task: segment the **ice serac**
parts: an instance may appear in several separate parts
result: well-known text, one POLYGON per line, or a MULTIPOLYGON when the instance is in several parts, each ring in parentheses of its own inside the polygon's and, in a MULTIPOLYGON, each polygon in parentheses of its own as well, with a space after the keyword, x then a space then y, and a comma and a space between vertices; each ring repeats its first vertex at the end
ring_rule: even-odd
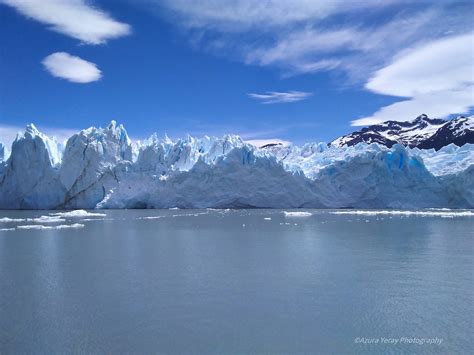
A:
POLYGON ((2 174, 0 178, 0 208, 23 209, 31 209, 54 208, 60 204, 63 191, 58 184, 58 169, 61 159, 58 145, 55 141, 40 133, 34 125, 32 123, 26 127, 24 134, 18 136, 13 143, 10 156, 4 165, 2 174))
MULTIPOLYGON (((389 147, 379 143, 336 146, 323 143, 309 143, 302 146, 271 145, 258 148, 233 135, 197 138, 189 136, 184 139, 172 140, 167 137, 161 139, 154 135, 144 142, 131 144, 124 127, 113 122, 107 128, 87 128, 68 139, 63 153, 58 149, 58 145, 31 125, 15 141, 9 158, 0 164, 0 208, 54 208, 58 209, 95 208, 206 208, 246 208, 250 207, 293 208, 303 207, 326 208, 418 208, 427 207, 474 208, 474 145, 468 143, 460 147, 453 143, 438 150, 413 148, 396 143, 389 147)), ((453 131, 465 132, 470 121, 453 121, 453 131)))
POLYGON ((6 148, 3 143, 0 142, 0 162, 3 162, 5 160, 6 156, 6 148))
MULTIPOLYGON (((322 207, 318 200, 318 196, 311 191, 311 182, 301 173, 296 173, 285 170, 283 164, 277 161, 275 157, 260 154, 252 146, 244 144, 236 139, 231 143, 233 137, 225 137, 215 141, 205 150, 198 149, 182 150, 184 156, 195 156, 189 152, 201 152, 196 161, 189 170, 170 169, 159 175, 153 175, 154 167, 147 171, 141 167, 136 171, 128 175, 117 187, 99 206, 105 208, 167 208, 171 207, 190 208, 198 208, 213 207, 217 208, 280 207, 291 207, 296 208, 308 204, 318 207, 322 207)), ((170 152, 177 153, 172 148, 170 152)))
POLYGON ((112 121, 106 129, 92 127, 82 131, 68 139, 63 156, 63 161, 59 173, 60 182, 66 191, 61 208, 94 208, 119 181, 119 175, 130 167, 132 160, 132 145, 126 131, 122 125, 117 126, 116 122, 112 121))
POLYGON ((379 150, 374 146, 363 151, 349 159, 336 162, 321 169, 315 177, 324 192, 327 206, 340 208, 347 207, 380 208, 384 207, 397 208, 413 208, 439 206, 445 206, 448 202, 448 197, 439 181, 427 170, 421 158, 413 155, 402 145, 396 144, 390 150, 384 149, 379 150), (335 205, 333 201, 338 201, 335 205))
POLYGON ((5 168, 6 164, 5 162, 7 154, 6 149, 6 148, 3 143, 0 142, 0 181, 1 181, 5 168))
POLYGON ((237 136, 231 135, 227 135, 222 138, 211 138, 207 136, 199 139, 189 136, 185 140, 179 139, 174 143, 167 137, 161 141, 156 134, 151 136, 139 150, 134 169, 140 171, 163 175, 172 170, 186 171, 193 167, 196 162, 200 159, 204 159, 208 163, 213 161, 218 157, 227 153, 232 149, 236 147, 240 147, 245 143, 237 136))

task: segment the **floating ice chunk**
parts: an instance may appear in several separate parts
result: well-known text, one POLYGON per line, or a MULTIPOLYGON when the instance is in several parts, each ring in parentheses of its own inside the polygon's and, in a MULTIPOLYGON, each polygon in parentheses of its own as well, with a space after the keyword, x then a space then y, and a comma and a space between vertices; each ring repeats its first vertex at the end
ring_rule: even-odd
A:
POLYGON ((269 217, 265 217, 264 220, 270 220, 273 219, 269 217))
POLYGON ((33 218, 28 218, 27 220, 28 222, 43 223, 59 223, 67 221, 63 218, 62 218, 55 216, 39 216, 41 217, 33 218))
POLYGON ((63 222, 66 220, 55 216, 39 216, 41 217, 29 218, 10 218, 6 217, 0 218, 0 223, 23 222, 27 222, 44 223, 56 223, 63 222))
POLYGON ((176 214, 170 216, 172 217, 182 217, 197 216, 201 215, 208 214, 208 212, 202 212, 198 213, 190 213, 176 214))
POLYGON ((22 225, 17 227, 19 229, 42 229, 40 230, 49 229, 53 229, 53 227, 52 226, 36 225, 22 225))
POLYGON ((85 224, 74 223, 76 224, 64 225, 51 226, 45 225, 22 225, 16 227, 19 229, 24 229, 43 230, 47 230, 64 229, 79 228, 83 228, 85 224))
POLYGON ((16 218, 2 217, 4 218, 0 218, 0 223, 4 223, 17 222, 23 222, 27 220, 23 218, 16 218))
POLYGON ((83 218, 85 219, 80 219, 81 222, 96 221, 104 221, 115 220, 112 218, 83 218))
POLYGON ((13 231, 16 229, 14 228, 1 228, 0 231, 13 231))
POLYGON ((446 218, 463 217, 474 217, 474 211, 457 211, 451 210, 449 211, 433 210, 411 211, 401 210, 349 210, 345 211, 334 211, 328 212, 332 214, 343 215, 352 215, 375 216, 381 215, 400 216, 411 216, 434 217, 442 217, 446 218))
POLYGON ((52 228, 58 229, 62 229, 79 228, 84 228, 84 224, 76 223, 69 225, 59 225, 52 228))
POLYGON ((287 217, 307 217, 312 216, 312 213, 308 212, 291 212, 285 211, 283 212, 286 218, 287 217))
POLYGON ((66 212, 62 212, 52 213, 49 215, 54 216, 72 218, 79 217, 77 218, 84 217, 104 217, 107 215, 103 213, 98 213, 90 212, 80 209, 82 210, 75 210, 66 212))

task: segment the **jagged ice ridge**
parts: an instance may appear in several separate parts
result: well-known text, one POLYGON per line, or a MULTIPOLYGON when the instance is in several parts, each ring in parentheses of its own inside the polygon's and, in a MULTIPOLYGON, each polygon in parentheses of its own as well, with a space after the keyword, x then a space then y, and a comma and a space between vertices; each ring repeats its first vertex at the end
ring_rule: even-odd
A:
POLYGON ((307 144, 303 146, 273 146, 262 149, 246 143, 239 136, 229 135, 219 138, 209 137, 180 139, 173 141, 168 138, 160 139, 155 135, 143 143, 132 144, 123 126, 113 122, 106 128, 92 127, 71 136, 63 149, 55 140, 41 133, 32 124, 13 142, 8 160, 3 145, 0 146, 0 209, 150 208, 244 208, 253 207, 288 208, 474 208, 474 144, 468 144, 458 147, 452 144, 437 150, 410 149, 396 143, 390 148, 383 145, 359 143, 353 146, 329 146, 324 143, 307 144))

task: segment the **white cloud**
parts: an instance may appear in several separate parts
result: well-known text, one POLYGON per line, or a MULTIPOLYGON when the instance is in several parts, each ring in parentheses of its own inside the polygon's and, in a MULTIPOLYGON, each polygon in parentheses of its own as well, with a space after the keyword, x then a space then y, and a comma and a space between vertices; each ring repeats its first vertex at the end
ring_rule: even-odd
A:
POLYGON ((327 60, 324 56, 333 51, 352 45, 355 37, 359 35, 355 29, 345 29, 330 31, 317 30, 312 28, 304 28, 306 29, 296 30, 283 36, 275 43, 268 46, 264 46, 258 47, 248 52, 246 56, 246 62, 250 64, 257 64, 263 66, 271 65, 290 69, 302 72, 310 72, 319 70, 332 69, 341 64, 339 59, 333 59, 327 60))
POLYGON ((76 83, 88 83, 96 81, 102 77, 101 72, 94 63, 82 59, 64 52, 56 52, 43 59, 42 63, 46 69, 48 71, 54 76, 60 78, 76 83))
POLYGON ((386 0, 382 2, 378 0, 352 1, 342 0, 293 0, 289 1, 277 0, 204 0, 199 1, 179 0, 154 0, 160 6, 164 6, 182 18, 180 23, 190 27, 210 28, 224 31, 239 32, 257 28, 267 28, 285 26, 310 20, 323 19, 334 14, 363 10, 368 8, 381 7, 401 0, 386 0))
POLYGON ((306 92, 297 91, 281 92, 277 92, 271 91, 264 93, 260 94, 254 93, 249 93, 248 96, 255 99, 259 100, 261 103, 265 104, 284 103, 288 103, 300 101, 304 100, 312 96, 312 93, 306 92))
POLYGON ((245 49, 245 63, 263 66, 272 66, 282 68, 291 74, 310 73, 321 71, 341 70, 353 77, 358 79, 365 78, 393 57, 393 53, 436 35, 438 31, 430 29, 432 22, 438 18, 440 12, 427 10, 427 11, 409 16, 396 16, 389 21, 375 26, 362 23, 356 23, 334 28, 318 25, 309 25, 302 28, 295 28, 278 34, 276 39, 268 44, 260 45, 245 49), (404 29, 401 33, 400 28, 404 29))
POLYGON ((126 35, 130 33, 131 29, 129 25, 115 20, 105 12, 91 5, 90 1, 82 0, 0 0, 1 3, 14 7, 18 12, 27 17, 45 24, 52 30, 77 39, 88 44, 100 44, 104 43, 108 40, 126 35))
POLYGON ((381 1, 377 0, 357 1, 335 0, 324 0, 320 1, 304 0, 283 1, 279 0, 211 0, 195 2, 185 0, 151 1, 159 4, 160 9, 166 8, 172 12, 173 23, 192 30, 189 34, 193 45, 220 55, 229 55, 248 64, 281 68, 286 75, 337 70, 349 74, 351 80, 360 81, 387 63, 395 53, 415 44, 439 37, 450 31, 454 33, 461 33, 471 28, 468 24, 470 20, 469 9, 460 10, 449 6, 449 0, 442 3, 426 2, 422 9, 412 2, 404 0, 381 1))
POLYGON ((433 117, 443 118, 456 113, 467 113, 474 104, 474 73, 473 69, 474 57, 474 34, 454 36, 437 40, 403 53, 395 59, 392 63, 376 72, 364 87, 376 93, 411 98, 382 108, 371 116, 352 121, 352 125, 364 125, 377 123, 389 120, 403 121, 415 118, 421 113, 425 113, 433 117))
MULTIPOLYGON (((404 101, 382 108, 371 116, 354 121, 355 125, 378 122, 389 119, 405 120, 417 117, 421 113, 442 117, 456 113, 464 113, 472 107, 472 49, 474 45, 468 33, 472 32, 472 7, 469 1, 448 0, 444 1, 420 1, 392 0, 388 1, 298 0, 289 1, 275 0, 206 0, 195 2, 184 0, 153 1, 171 12, 173 21, 188 31, 194 46, 219 55, 226 55, 250 65, 279 68, 284 76, 327 71, 336 72, 345 84, 359 86, 378 94, 405 97, 404 101)), ((253 96, 265 101, 265 96, 253 96)))
POLYGON ((456 89, 474 81, 473 67, 474 59, 474 34, 468 34, 459 36, 448 37, 425 44, 400 56, 396 57, 393 63, 379 70, 370 78, 365 87, 373 92, 388 95, 407 97, 411 97, 422 94, 446 90, 456 89))
POLYGON ((371 116, 352 121, 352 126, 362 126, 380 123, 388 120, 399 121, 406 121, 411 120, 423 113, 430 117, 445 118, 453 114, 460 114, 469 112, 470 108, 474 106, 474 86, 470 85, 462 88, 458 90, 440 91, 426 94, 418 95, 409 100, 398 102, 388 106, 383 107, 376 112, 371 116))
MULTIPOLYGON (((0 142, 6 146, 9 151, 11 150, 11 145, 14 140, 19 133, 24 133, 25 127, 16 126, 10 125, 0 125, 0 142)), ((64 143, 71 136, 77 132, 77 130, 61 128, 47 127, 39 127, 38 129, 43 133, 50 137, 54 137, 59 143, 64 143)))

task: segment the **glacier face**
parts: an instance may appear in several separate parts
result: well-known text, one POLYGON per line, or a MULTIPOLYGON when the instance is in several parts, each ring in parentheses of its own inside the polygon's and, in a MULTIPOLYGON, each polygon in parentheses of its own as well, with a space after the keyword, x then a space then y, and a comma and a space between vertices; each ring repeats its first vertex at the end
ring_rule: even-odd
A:
POLYGON ((0 142, 0 162, 4 161, 6 157, 7 153, 6 148, 3 143, 0 142))
POLYGON ((307 144, 303 146, 273 146, 266 148, 258 148, 245 142, 237 136, 227 135, 221 138, 207 137, 199 138, 189 137, 173 141, 168 138, 161 139, 154 135, 144 142, 132 144, 124 127, 113 122, 107 127, 86 129, 72 136, 63 148, 54 140, 44 135, 31 124, 12 144, 10 156, 6 160, 5 147, 0 146, 0 209, 148 208, 233 208, 256 207, 283 208, 427 208, 431 207, 474 208, 474 145, 466 144, 461 147, 449 145, 437 151, 406 148, 398 143, 389 148, 382 145, 362 143, 347 147, 328 146, 324 143, 307 144))

